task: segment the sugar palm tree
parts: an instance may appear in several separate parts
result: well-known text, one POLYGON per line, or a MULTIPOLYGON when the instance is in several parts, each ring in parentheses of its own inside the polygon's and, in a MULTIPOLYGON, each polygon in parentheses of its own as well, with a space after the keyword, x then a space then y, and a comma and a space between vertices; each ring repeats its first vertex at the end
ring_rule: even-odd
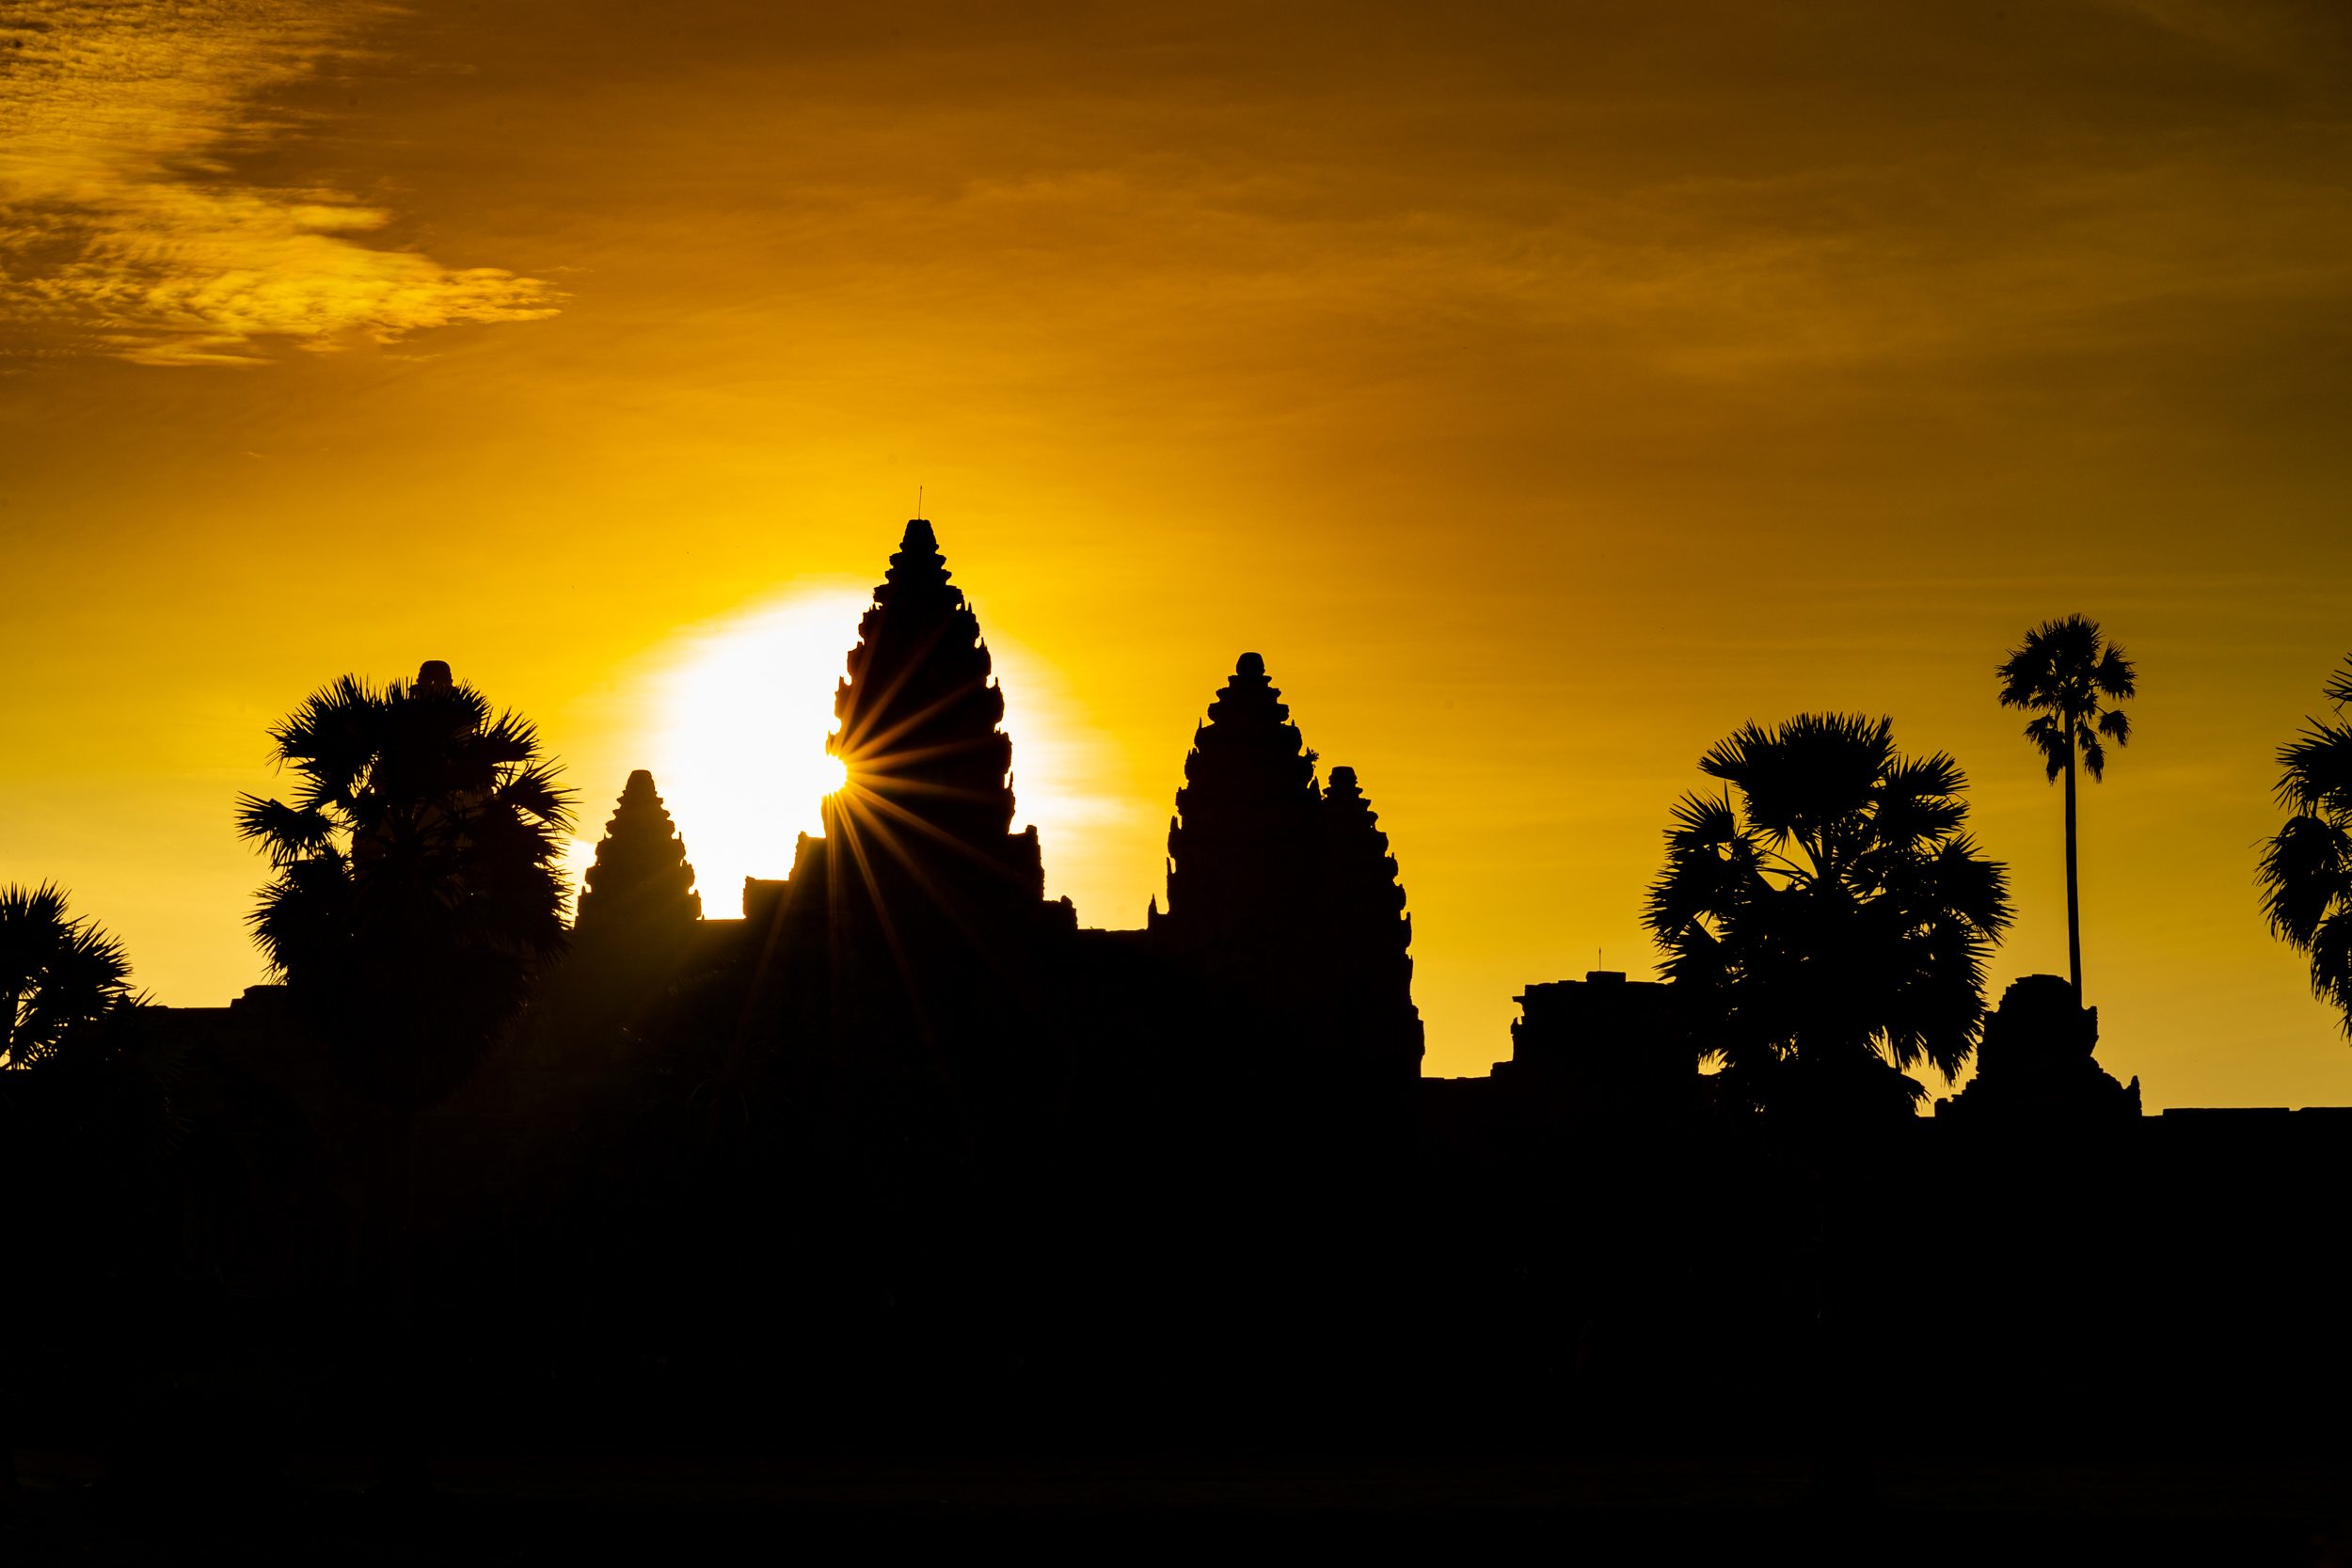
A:
POLYGON ((1751 723, 1708 751, 1699 768, 1725 786, 1720 796, 1689 794, 1673 810, 1665 867, 1650 889, 1645 921, 1664 951, 1663 970, 1704 1053, 1722 1063, 1719 1088, 1793 1132, 1806 1180, 1788 1207, 1804 1227, 1788 1238, 1792 1260, 1811 1277, 1816 1485, 1824 1500, 1867 1500, 1876 1486, 1869 1452, 1853 1438, 1872 1426, 1864 1325, 1885 1304, 1863 1301, 1855 1288, 1851 1241, 1866 1222, 1855 1197, 1883 1176, 1856 1160, 1859 1135, 1912 1115, 1925 1089, 1904 1070, 1927 1063, 1949 1079, 1960 1070, 1980 1033, 1986 960, 2010 919, 2004 867, 1983 857, 1965 832, 1964 776, 1947 754, 1907 759, 1895 749, 1889 720, 1811 713, 1772 728, 1751 723))
POLYGON ((240 800, 239 832, 269 854, 274 874, 250 919, 260 946, 335 1053, 337 1067, 351 1085, 389 1108, 411 1114, 453 1088, 522 999, 534 966, 563 950, 561 855, 570 820, 569 793, 558 787, 532 727, 513 713, 493 715, 484 696, 431 661, 415 680, 376 688, 348 675, 314 694, 271 733, 275 759, 301 779, 292 803, 248 795, 240 800))
POLYGON ((2346 1033, 2352 1033, 2352 722, 2343 719, 2344 705, 2352 703, 2352 657, 2325 689, 2337 712, 2335 721, 2311 720, 2302 734, 2278 752, 2282 773, 2278 791, 2280 803, 2294 814, 2265 846, 2258 878, 2271 930, 2308 956, 2313 993, 2343 1013, 2346 1033))
POLYGON ((240 800, 239 831, 269 854, 274 873, 250 918, 257 940, 348 1085, 373 1114, 362 1122, 358 1263, 373 1273, 362 1299, 378 1320, 367 1325, 383 1382, 383 1486, 408 1493, 425 1484, 422 1450, 415 1431, 414 1332, 409 1226, 414 1140, 419 1113, 464 1080, 522 1002, 535 969, 563 949, 561 854, 570 805, 530 725, 511 713, 494 715, 484 697, 435 660, 413 680, 376 688, 348 675, 314 694, 271 733, 277 761, 301 781, 291 803, 247 795, 240 800))
POLYGON ((120 944, 91 922, 68 916, 65 894, 51 883, 30 888, 12 884, 0 889, 0 1068, 24 1068, 50 1059, 133 1002, 129 963, 120 944))
MULTIPOLYGON (((72 1180, 88 1173, 62 1164, 88 1151, 93 1140, 83 1134, 62 1147, 52 1139, 63 1129, 87 1135, 90 1117, 104 1117, 105 1029, 135 1003, 124 949, 92 922, 69 916, 65 894, 53 884, 0 886, 0 1157, 5 1157, 4 1176, 15 1191, 62 1192, 86 1204, 94 1182, 72 1180), (25 1096, 63 1088, 65 1103, 49 1094, 37 1105, 25 1096), (103 1081, 95 1085, 74 1069, 95 1069, 103 1081), (72 1076, 61 1083, 57 1069, 72 1076)), ((14 1368, 0 1369, 0 1497, 14 1498, 20 1487, 11 1446, 18 1435, 14 1368)), ((56 1266, 56 1258, 39 1240, 45 1227, 18 1224, 12 1240, 11 1261, 35 1278, 56 1266)), ((57 1205, 48 1202, 37 1206, 54 1222, 57 1205)))
POLYGON ((2021 647, 2010 651, 1998 670, 2001 705, 2034 714, 2024 732, 2042 752, 2049 781, 2064 777, 2064 835, 2070 977, 2079 1003, 2082 994, 2077 858, 2077 762, 2095 782, 2103 780, 2106 739, 2124 746, 2132 736, 2129 716, 2109 705, 2136 696, 2136 669, 2121 648, 2104 640, 2098 624, 2077 614, 2044 623, 2027 634, 2021 647))
POLYGON ((1724 1085, 1755 1106, 1829 1125, 1871 1114, 1907 1114, 1926 1091, 1904 1071, 1925 1062, 1948 1079, 1960 1071, 1979 1033, 1986 958, 2011 919, 2004 867, 1983 857, 1963 829, 1965 777, 1947 754, 1907 759, 1894 748, 1889 720, 1813 713, 1773 728, 1751 723, 1707 752, 1699 768, 1728 786, 1721 797, 1691 794, 1676 806, 1667 836, 1667 864, 1651 888, 1645 915, 1706 1053, 1723 1063, 1724 1085))

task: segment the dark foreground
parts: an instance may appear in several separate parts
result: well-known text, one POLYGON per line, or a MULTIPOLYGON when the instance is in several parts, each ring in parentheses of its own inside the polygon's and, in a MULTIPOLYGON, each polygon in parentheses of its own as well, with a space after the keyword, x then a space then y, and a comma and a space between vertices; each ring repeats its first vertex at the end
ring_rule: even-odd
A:
POLYGON ((2017 1561, 2335 1564, 2352 1562, 2352 1459, 1997 1465, 1970 1458, 1883 1463, 1874 1497, 1823 1502, 1807 1463, 1762 1458, 1238 1456, 891 1458, 452 1456, 436 1461, 432 1494, 399 1504, 372 1493, 365 1461, 312 1456, 247 1481, 217 1482, 185 1495, 109 1486, 81 1455, 21 1453, 24 1488, 0 1539, 0 1558, 25 1564, 237 1561, 481 1563, 635 1560, 691 1561, 827 1551, 1071 1549, 1134 1559, 1178 1548, 1251 1552, 1374 1547, 1592 1561, 1820 1560, 1899 1563, 2017 1561))

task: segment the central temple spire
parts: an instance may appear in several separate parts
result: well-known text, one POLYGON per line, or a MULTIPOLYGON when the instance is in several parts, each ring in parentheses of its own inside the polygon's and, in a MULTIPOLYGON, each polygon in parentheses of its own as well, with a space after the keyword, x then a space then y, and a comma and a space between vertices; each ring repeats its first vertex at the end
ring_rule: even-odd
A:
POLYGON ((826 744, 848 772, 842 797, 871 808, 878 822, 899 832, 977 845, 1008 834, 1015 807, 1010 783, 1010 737, 1001 730, 1004 700, 993 678, 991 657, 961 590, 953 585, 930 521, 912 518, 865 615, 834 703, 838 730, 826 744))
POLYGON ((804 963, 788 985, 805 1038, 822 1038, 840 1069, 856 1071, 882 1101, 906 1107, 905 1096, 993 1102, 1034 1078, 1037 1024, 1022 996, 1044 934, 1075 928, 1069 903, 1046 904, 1037 830, 1012 831, 1011 747, 990 654, 963 592, 953 584, 930 521, 912 518, 866 611, 835 695, 836 729, 826 749, 844 764, 845 783, 824 800, 822 838, 802 837, 773 930, 787 968, 804 963))

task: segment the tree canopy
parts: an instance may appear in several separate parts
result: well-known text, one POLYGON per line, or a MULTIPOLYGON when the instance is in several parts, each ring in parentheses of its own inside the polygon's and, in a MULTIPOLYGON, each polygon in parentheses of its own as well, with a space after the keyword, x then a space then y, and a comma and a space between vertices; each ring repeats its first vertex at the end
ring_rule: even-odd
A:
POLYGON ((312 695, 271 733, 276 759, 300 781, 291 802, 247 795, 240 800, 239 831, 269 854, 274 873, 250 918, 259 944, 333 1049, 346 1076, 363 1090, 411 1107, 438 1097, 463 1077, 498 1026, 520 1005, 533 966, 563 949, 561 858, 571 805, 531 725, 511 712, 494 714, 484 696, 435 661, 413 681, 377 687, 348 674, 312 695))
POLYGON ((25 1068, 50 1059, 134 1000, 128 960, 121 944, 88 920, 69 916, 65 893, 51 883, 31 887, 12 884, 0 888, 0 1068, 25 1068))
POLYGON ((2020 647, 2010 651, 1998 670, 2001 705, 2033 713, 2024 732, 2043 757, 2047 778, 2057 781, 2075 755, 2094 781, 2104 779, 2106 741, 2127 745, 2132 735, 2129 715, 2111 705, 2136 696, 2137 669, 2120 647, 2105 641, 2098 623, 2076 614, 2046 622, 2027 634, 2020 647))
POLYGON ((1772 727, 1751 723, 1708 751, 1698 766, 1726 786, 1721 796, 1688 795, 1676 806, 1666 837, 1668 863, 1651 887, 1645 913, 1705 1055, 1722 1063, 1724 1087, 1756 1108, 1807 1107, 1836 1114, 1910 1109, 1925 1090, 1901 1071, 1925 1062, 1949 1079, 1963 1066, 1981 1026, 1986 959, 2011 920, 2005 868, 1983 856, 1965 831, 1964 776, 1947 754, 1907 759, 1894 746, 1890 720, 1807 713, 1772 727))
POLYGON ((2352 704, 2352 657, 2325 688, 2337 714, 2333 720, 2311 719, 2302 733, 2280 751, 2279 803, 2291 814, 2277 834, 2265 842, 2258 874, 2271 930, 2308 957, 2313 993, 2342 1014, 2344 1030, 2352 1035, 2352 723, 2343 717, 2344 705, 2352 704))

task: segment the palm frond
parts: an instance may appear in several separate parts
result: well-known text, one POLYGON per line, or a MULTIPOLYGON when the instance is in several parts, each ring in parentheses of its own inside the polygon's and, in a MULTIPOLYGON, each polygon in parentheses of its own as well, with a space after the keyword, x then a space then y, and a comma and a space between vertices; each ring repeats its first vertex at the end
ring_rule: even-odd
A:
POLYGON ((332 841, 336 824, 319 808, 296 809, 278 801, 247 794, 239 798, 236 818, 240 837, 259 843, 276 865, 283 865, 294 860, 317 853, 332 841))
MULTIPOLYGON (((2112 699, 2122 700, 2136 696, 2136 668, 2118 644, 2108 643, 2091 674, 2091 685, 2101 694, 2112 699)), ((2095 641, 2096 627, 2092 628, 2095 641)))
POLYGON ((2044 714, 2029 721, 2023 732, 2043 755, 2046 779, 2054 783, 2064 770, 2070 753, 2067 742, 2067 727, 2063 720, 2052 714, 2044 714))
POLYGON ((533 819, 559 832, 568 832, 574 825, 577 792, 555 782, 560 775, 560 768, 552 762, 535 762, 510 776, 497 790, 496 801, 499 809, 533 819))
POLYGON ((2331 911, 2352 909, 2352 824, 2312 813, 2291 816, 2277 834, 2265 842, 2257 875, 2265 918, 2273 934, 2308 952, 2331 911))
POLYGON ((2290 810, 2329 809, 2339 812, 2352 812, 2352 724, 2328 724, 2315 720, 2308 721, 2304 732, 2277 754, 2282 772, 2277 794, 2279 804, 2290 810))
POLYGON ((1686 796, 1672 808, 1668 838, 1669 849, 1723 848, 1740 837, 1739 820, 1728 797, 1707 797, 1693 794, 1686 796))
POLYGON ((2352 656, 2347 656, 2344 667, 2330 677, 2325 689, 2325 697, 2340 708, 2346 704, 2352 704, 2352 656))
POLYGON ((2352 909, 2341 910, 2320 924, 2310 944, 2310 971, 2314 995, 2339 1011, 2345 1033, 2352 1036, 2352 909))

